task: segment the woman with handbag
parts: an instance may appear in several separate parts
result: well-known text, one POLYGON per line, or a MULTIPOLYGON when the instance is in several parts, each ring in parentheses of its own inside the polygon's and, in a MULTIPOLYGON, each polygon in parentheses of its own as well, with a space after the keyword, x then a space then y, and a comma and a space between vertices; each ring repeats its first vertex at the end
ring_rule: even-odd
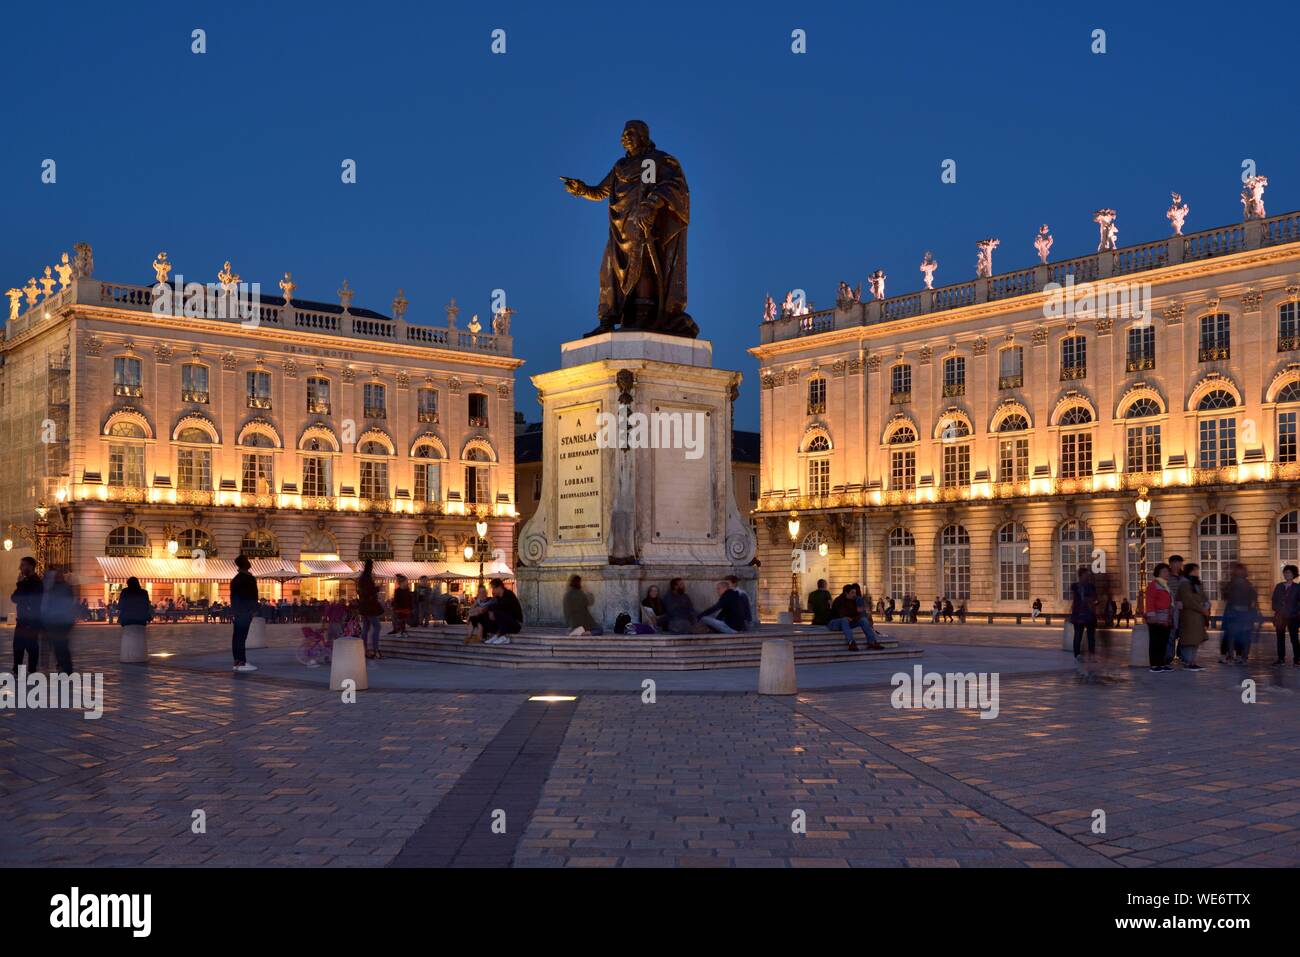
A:
POLYGON ((1169 672, 1173 670, 1165 664, 1165 654, 1171 626, 1173 598, 1168 582, 1170 575, 1170 566, 1163 562, 1156 565, 1153 571, 1153 579, 1147 586, 1145 595, 1146 611, 1146 623, 1148 627, 1150 671, 1154 673, 1169 672))

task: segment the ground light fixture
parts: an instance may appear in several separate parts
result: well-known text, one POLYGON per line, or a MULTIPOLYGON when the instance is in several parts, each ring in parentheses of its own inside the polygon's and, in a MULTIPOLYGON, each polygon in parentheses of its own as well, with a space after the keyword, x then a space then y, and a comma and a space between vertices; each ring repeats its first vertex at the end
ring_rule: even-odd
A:
POLYGON ((576 701, 577 696, 555 695, 535 695, 529 697, 529 701, 549 703, 558 703, 576 701))

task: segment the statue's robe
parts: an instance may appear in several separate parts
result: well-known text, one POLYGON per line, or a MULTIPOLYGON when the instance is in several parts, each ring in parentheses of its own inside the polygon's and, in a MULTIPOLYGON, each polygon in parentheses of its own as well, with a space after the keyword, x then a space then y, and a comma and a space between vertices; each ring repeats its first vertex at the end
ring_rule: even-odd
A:
POLYGON ((654 261, 662 272, 662 299, 658 318, 642 328, 673 334, 695 336, 698 330, 685 311, 687 300, 686 268, 687 228, 689 221, 689 191, 681 166, 673 156, 651 147, 638 154, 620 159, 600 184, 586 189, 582 195, 591 200, 609 200, 609 237, 600 270, 599 316, 603 327, 623 322, 623 328, 632 328, 636 312, 629 306, 644 270, 654 279, 654 261), (642 203, 653 195, 664 201, 656 212, 648 235, 632 218, 642 203), (654 182, 642 182, 646 159, 654 161, 654 182), (654 258, 650 255, 649 243, 654 243, 654 258))

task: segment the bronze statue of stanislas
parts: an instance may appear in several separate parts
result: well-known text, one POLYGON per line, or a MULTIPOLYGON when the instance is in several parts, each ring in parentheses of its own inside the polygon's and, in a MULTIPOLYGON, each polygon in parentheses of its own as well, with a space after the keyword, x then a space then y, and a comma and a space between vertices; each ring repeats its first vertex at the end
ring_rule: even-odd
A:
POLYGON ((561 177, 569 193, 593 201, 609 200, 610 232, 600 271, 599 325, 589 336, 616 330, 641 330, 695 338, 699 328, 686 312, 686 237, 689 220, 689 190, 680 165, 674 157, 655 148, 646 123, 633 120, 626 122, 621 141, 627 153, 598 185, 592 187, 577 179, 561 177))

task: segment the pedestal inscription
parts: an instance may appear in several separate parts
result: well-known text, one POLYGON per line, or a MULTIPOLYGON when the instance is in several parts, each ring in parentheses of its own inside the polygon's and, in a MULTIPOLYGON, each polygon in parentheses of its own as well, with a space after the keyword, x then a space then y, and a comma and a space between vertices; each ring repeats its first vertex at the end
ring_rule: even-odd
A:
POLYGON ((603 538, 603 486, 598 421, 601 403, 589 403, 559 410, 556 416, 557 450, 557 541, 599 540, 603 538))

